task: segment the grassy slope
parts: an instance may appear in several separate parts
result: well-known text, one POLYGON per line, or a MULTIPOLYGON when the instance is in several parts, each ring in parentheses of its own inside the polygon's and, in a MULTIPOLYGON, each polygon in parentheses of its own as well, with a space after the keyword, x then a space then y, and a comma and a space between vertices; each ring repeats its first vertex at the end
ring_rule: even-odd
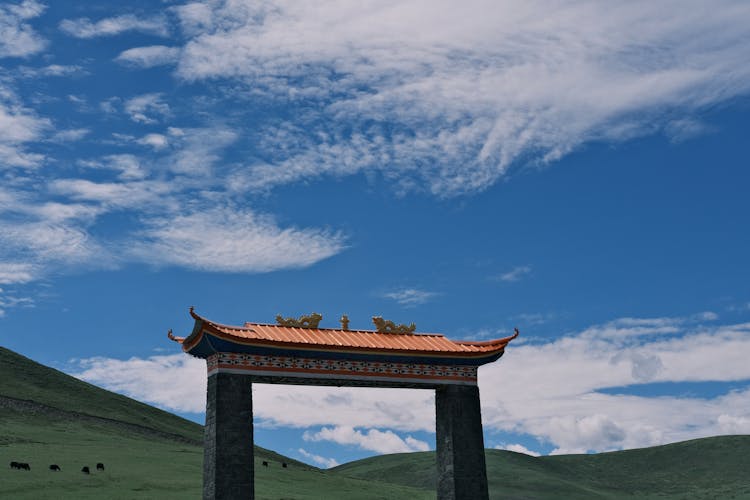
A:
MULTIPOLYGON (((184 499, 201 497, 202 469, 202 426, 168 413, 78 380, 63 373, 36 363, 7 349, 0 348, 0 498, 29 499, 184 499), (31 472, 12 470, 8 466, 10 461, 29 462, 31 472), (10 405, 2 397, 34 402, 10 405), (94 471, 97 461, 106 464, 105 472, 94 471), (93 472, 88 477, 79 471, 87 464, 93 472), (48 466, 54 463, 62 467, 60 472, 50 472, 48 466), (158 432, 140 432, 133 424, 158 432)), ((407 486, 374 483, 361 479, 333 475, 271 451, 256 447, 256 499, 294 498, 299 499, 339 498, 362 499, 434 498, 434 493, 407 486), (269 461, 269 467, 261 467, 261 461, 269 461), (290 465, 284 470, 280 462, 290 465)))
MULTIPOLYGON (((486 455, 491 498, 637 498, 750 498, 750 436, 720 436, 657 447, 591 455, 573 455, 536 458, 503 450, 487 450, 486 455)), ((350 477, 358 477, 426 488, 435 488, 435 455, 429 452, 374 457, 342 465, 330 471, 350 477)))
POLYGON ((131 399, 102 389, 35 362, 9 350, 0 347, 0 395, 26 400, 30 400, 64 410, 78 412, 105 418, 115 418, 121 421, 143 426, 164 432, 177 434, 189 439, 198 440, 202 439, 202 427, 195 423, 131 399))

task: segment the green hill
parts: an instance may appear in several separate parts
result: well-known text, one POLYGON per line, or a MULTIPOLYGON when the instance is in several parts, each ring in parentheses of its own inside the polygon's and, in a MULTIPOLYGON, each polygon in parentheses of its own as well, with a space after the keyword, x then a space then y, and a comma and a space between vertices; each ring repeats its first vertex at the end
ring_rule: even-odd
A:
MULTIPOLYGON (((621 498, 750 499, 750 435, 713 437, 649 448, 588 455, 571 455, 535 457, 503 450, 486 450, 490 498, 545 499, 563 499, 587 498, 616 499, 621 498)), ((348 463, 330 470, 330 472, 355 477, 434 490, 436 482, 435 456, 433 452, 422 452, 379 456, 348 463)))
MULTIPOLYGON (((86 383, 0 347, 0 498, 27 499, 184 499, 201 497, 202 467, 202 426, 187 420, 86 383), (7 465, 10 461, 29 462, 32 471, 11 470, 7 465), (93 469, 91 476, 79 472, 84 464, 93 469), (47 467, 57 463, 63 470, 52 473, 47 467), (106 464, 104 472, 93 470, 98 462, 106 464)), ((750 436, 722 436, 650 448, 601 454, 537 457, 499 450, 486 450, 491 498, 542 499, 697 498, 750 499, 750 436)), ((261 499, 352 499, 414 500, 435 498, 436 469, 434 452, 387 455, 357 461, 324 471, 261 448, 256 448, 256 498, 261 499), (269 461, 269 467, 262 467, 260 461, 269 461)))

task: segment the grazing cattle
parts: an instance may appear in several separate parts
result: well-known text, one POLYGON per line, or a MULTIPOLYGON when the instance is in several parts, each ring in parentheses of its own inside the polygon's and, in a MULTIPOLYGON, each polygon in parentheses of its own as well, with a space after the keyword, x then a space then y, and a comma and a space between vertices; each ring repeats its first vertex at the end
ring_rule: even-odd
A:
POLYGON ((264 467, 268 467, 268 463, 267 461, 263 461, 262 464, 264 467))
POLYGON ((88 466, 84 466, 81 470, 82 473, 86 474, 90 474, 90 470, 88 466))
POLYGON ((18 469, 30 471, 30 465, 27 463, 18 463, 18 469))
POLYGON ((61 470, 58 464, 53 464, 49 466, 49 469, 52 471, 59 471, 61 470))
POLYGON ((282 468, 287 468, 287 463, 283 462, 282 464, 282 468))
POLYGON ((97 463, 96 468, 98 470, 99 470, 103 471, 105 468, 103 463, 97 463))
POLYGON ((10 462, 10 467, 13 469, 20 469, 19 464, 20 466, 19 462, 13 461, 10 462))

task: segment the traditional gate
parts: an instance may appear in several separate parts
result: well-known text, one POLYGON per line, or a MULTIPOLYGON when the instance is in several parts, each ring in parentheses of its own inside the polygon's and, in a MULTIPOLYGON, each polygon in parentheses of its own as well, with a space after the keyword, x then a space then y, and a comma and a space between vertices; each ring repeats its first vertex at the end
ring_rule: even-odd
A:
POLYGON ((203 499, 254 499, 252 383, 261 383, 434 389, 436 393, 436 444, 439 500, 479 500, 488 498, 488 492, 477 373, 478 366, 497 360, 502 355, 507 344, 518 335, 484 342, 453 341, 440 334, 417 334, 414 325, 405 326, 373 317, 377 330, 349 330, 349 319, 343 315, 339 329, 319 328, 320 314, 297 319, 277 317, 277 324, 246 323, 242 326, 229 326, 213 322, 196 314, 191 306, 190 313, 195 320, 193 331, 187 338, 176 337, 169 331, 169 338, 181 343, 183 351, 206 360, 208 381, 204 451, 203 499))

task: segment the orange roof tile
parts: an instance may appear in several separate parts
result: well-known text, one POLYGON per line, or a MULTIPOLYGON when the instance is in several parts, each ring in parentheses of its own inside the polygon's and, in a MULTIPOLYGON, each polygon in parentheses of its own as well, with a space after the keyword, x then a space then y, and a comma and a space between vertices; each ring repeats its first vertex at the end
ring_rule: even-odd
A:
POLYGON ((188 351, 201 341, 204 331, 222 339, 241 344, 315 350, 366 352, 378 351, 405 354, 430 354, 462 357, 485 356, 503 351, 506 345, 518 335, 517 329, 514 335, 499 339, 481 342, 471 341, 453 341, 440 334, 425 334, 415 333, 405 334, 385 333, 369 330, 347 330, 322 328, 314 329, 289 327, 267 324, 249 322, 242 326, 228 326, 211 321, 198 315, 191 309, 190 313, 196 321, 201 323, 189 337, 183 339, 178 337, 172 339, 182 343, 183 351, 188 351))

